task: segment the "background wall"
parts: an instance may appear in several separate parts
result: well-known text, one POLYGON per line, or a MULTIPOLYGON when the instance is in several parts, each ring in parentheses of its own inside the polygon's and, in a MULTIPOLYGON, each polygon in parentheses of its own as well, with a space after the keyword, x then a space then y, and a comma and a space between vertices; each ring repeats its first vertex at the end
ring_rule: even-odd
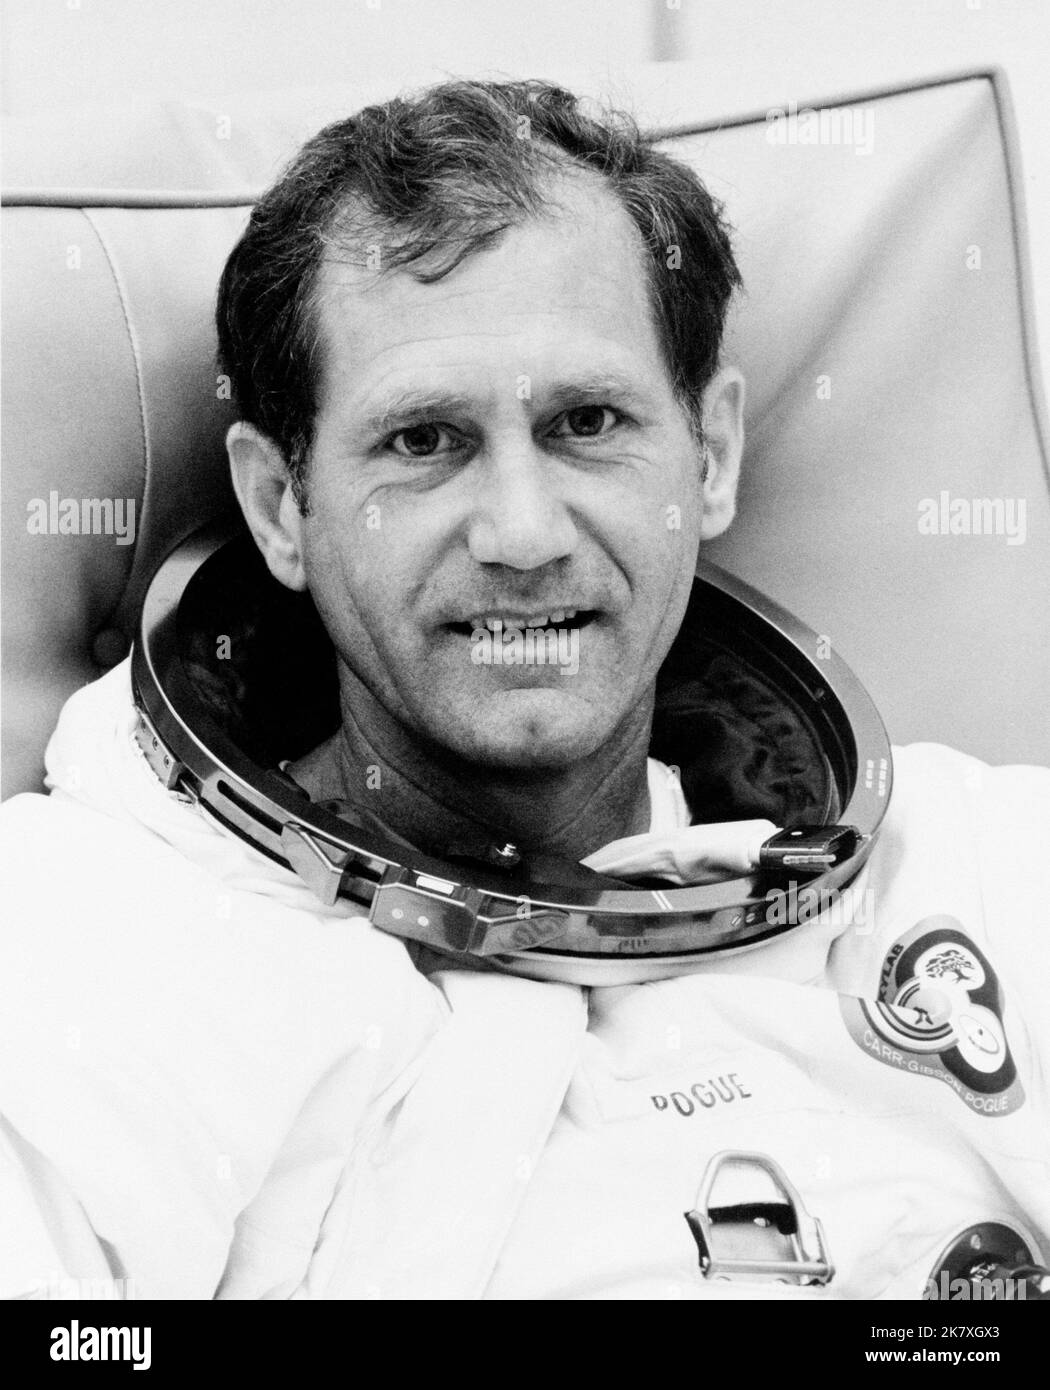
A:
MULTIPOLYGON (((669 11, 673 31, 663 37, 669 54, 685 59, 700 70, 706 100, 714 111, 729 113, 798 103, 949 71, 998 65, 1006 69, 1016 111, 1034 276, 1035 312, 1042 342, 1045 379, 1050 328, 1050 122, 1047 115, 1047 76, 1050 71, 1050 4, 1044 0, 681 0, 680 9, 669 11)), ((668 70, 664 108, 671 117, 678 95, 672 66, 668 70)))
POLYGON ((627 101, 653 122, 725 115, 814 100, 948 70, 1000 64, 1007 69, 1017 110, 1034 269, 1037 320, 1044 343, 1050 338, 1050 141, 1045 102, 1045 75, 1050 69, 1050 5, 1043 0, 293 0, 0 0, 0 109, 6 117, 31 117, 89 105, 256 96, 283 88, 351 82, 360 93, 362 74, 378 96, 447 75, 482 72, 558 77, 627 101), (640 80, 637 64, 652 63, 640 80))
POLYGON ((597 66, 653 57, 654 4, 642 0, 526 0, 526 4, 488 0, 2 0, 5 34, 3 111, 15 116, 54 106, 133 99, 195 98, 214 93, 256 92, 314 82, 327 85, 362 73, 414 84, 454 72, 493 67, 521 72, 584 58, 597 66))

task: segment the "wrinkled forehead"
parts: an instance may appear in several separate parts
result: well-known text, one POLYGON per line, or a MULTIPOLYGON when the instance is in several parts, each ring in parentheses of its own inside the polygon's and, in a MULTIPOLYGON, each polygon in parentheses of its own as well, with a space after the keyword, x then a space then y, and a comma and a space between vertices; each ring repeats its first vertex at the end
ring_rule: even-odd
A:
POLYGON ((559 179, 541 211, 509 226, 457 260, 449 271, 432 278, 433 265, 450 260, 447 244, 407 266, 385 265, 383 231, 356 218, 352 237, 330 244, 314 284, 313 309, 322 375, 321 404, 336 382, 344 391, 353 379, 395 368, 421 370, 459 361, 464 365, 517 360, 524 371, 578 351, 618 358, 622 370, 665 370, 650 287, 649 261, 641 234, 613 191, 595 174, 559 179))

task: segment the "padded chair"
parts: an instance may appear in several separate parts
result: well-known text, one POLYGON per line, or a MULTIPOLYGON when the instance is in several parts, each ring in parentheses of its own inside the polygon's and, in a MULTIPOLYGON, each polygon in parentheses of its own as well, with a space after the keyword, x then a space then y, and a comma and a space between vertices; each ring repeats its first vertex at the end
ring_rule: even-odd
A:
MULTIPOLYGON (((1002 75, 984 71, 802 108, 792 128, 764 112, 664 133, 668 149, 695 165, 729 210, 746 285, 727 346, 748 377, 747 446, 738 521, 705 553, 799 614, 854 667, 879 706, 895 743, 935 738, 997 762, 1050 762, 1048 599, 1050 595, 1050 491, 1009 104, 1002 75), (957 499, 1024 506, 1024 543, 1018 534, 930 534, 919 528, 925 501, 939 520, 957 499), (811 144, 803 132, 807 109, 823 109, 825 142, 811 144)), ((344 90, 264 103, 237 116, 193 105, 73 123, 38 122, 8 131, 4 225, 3 794, 40 787, 45 744, 66 696, 126 654, 147 580, 168 548, 206 519, 232 506, 222 439, 233 412, 214 362, 213 288, 254 196, 309 134, 362 103, 344 90), (83 499, 134 499, 135 544, 112 534, 37 534, 30 519, 83 499)))

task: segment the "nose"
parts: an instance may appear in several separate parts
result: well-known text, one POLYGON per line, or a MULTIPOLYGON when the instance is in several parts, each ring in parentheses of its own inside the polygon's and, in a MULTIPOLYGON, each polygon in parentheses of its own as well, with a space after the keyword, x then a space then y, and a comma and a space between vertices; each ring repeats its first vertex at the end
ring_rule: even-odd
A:
POLYGON ((530 440, 526 445, 507 444, 493 449, 482 461, 476 483, 468 532, 468 548, 473 559, 482 564, 498 564, 522 571, 539 568, 569 555, 577 548, 578 532, 568 507, 559 490, 558 465, 530 440))

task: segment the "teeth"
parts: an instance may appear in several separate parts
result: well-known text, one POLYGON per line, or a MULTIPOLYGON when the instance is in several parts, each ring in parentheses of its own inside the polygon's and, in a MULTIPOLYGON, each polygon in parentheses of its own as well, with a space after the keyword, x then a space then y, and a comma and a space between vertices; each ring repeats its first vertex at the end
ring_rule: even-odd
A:
POLYGON ((500 630, 520 630, 524 628, 545 628, 552 625, 558 626, 576 617, 578 610, 566 608, 523 618, 495 615, 481 615, 473 617, 470 621, 472 628, 479 630, 487 629, 493 632, 500 630))

